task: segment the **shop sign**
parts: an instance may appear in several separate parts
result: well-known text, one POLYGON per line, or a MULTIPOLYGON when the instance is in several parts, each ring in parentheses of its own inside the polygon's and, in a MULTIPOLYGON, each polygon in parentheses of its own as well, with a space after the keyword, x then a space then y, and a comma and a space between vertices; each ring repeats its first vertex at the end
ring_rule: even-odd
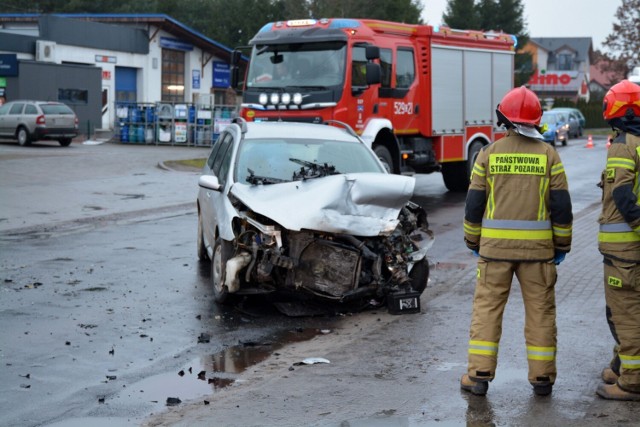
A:
POLYGON ((111 71, 105 70, 103 70, 102 73, 102 80, 111 80, 111 71))
POLYGON ((576 71, 548 71, 541 73, 537 71, 529 80, 528 85, 533 91, 579 91, 581 82, 584 80, 583 73, 576 71))
POLYGON ((200 89, 201 76, 200 71, 200 70, 195 69, 193 70, 192 71, 192 88, 195 89, 200 89))
POLYGON ((18 62, 16 54, 0 54, 0 76, 18 76, 18 62))
POLYGON ((230 69, 229 64, 222 62, 213 61, 213 87, 224 88, 228 88, 230 85, 230 69))
POLYGON ((159 42, 160 47, 165 48, 177 50, 189 51, 193 51, 193 45, 190 44, 177 39, 174 39, 166 37, 160 37, 160 44, 159 42))
POLYGON ((114 64, 117 63, 117 57, 113 56, 97 55, 95 55, 95 62, 110 63, 114 64))

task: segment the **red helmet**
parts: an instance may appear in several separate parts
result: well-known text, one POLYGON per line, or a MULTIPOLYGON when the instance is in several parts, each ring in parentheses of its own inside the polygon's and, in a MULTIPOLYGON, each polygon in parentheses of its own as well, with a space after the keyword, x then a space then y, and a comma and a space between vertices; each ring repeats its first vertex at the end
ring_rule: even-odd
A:
POLYGON ((640 86, 627 80, 623 80, 611 87, 604 97, 603 108, 603 116, 606 121, 616 118, 621 118, 625 117, 630 109, 635 117, 640 118, 640 86))
POLYGON ((503 98, 496 110, 511 122, 514 123, 530 125, 539 125, 542 114, 542 110, 541 105, 536 94, 532 91, 523 86, 510 90, 503 98))

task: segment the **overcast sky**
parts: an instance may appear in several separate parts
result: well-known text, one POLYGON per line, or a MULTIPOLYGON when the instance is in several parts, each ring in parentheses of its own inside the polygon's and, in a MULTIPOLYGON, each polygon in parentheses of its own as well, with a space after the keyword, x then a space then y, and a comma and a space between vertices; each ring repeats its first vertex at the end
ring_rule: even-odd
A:
MULTIPOLYGON (((592 37, 593 48, 602 50, 602 43, 611 32, 613 23, 617 21, 614 16, 618 8, 622 4, 622 0, 523 0, 525 20, 530 37, 592 37)), ((447 0, 421 0, 424 6, 422 17, 424 22, 430 25, 437 25, 442 23, 442 16, 446 9, 447 0)))

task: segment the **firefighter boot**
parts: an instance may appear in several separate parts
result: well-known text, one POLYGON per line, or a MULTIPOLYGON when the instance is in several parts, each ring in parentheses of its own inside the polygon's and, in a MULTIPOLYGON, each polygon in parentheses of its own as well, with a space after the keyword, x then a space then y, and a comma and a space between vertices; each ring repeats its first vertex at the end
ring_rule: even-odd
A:
POLYGON ((619 377, 612 368, 608 367, 602 370, 601 377, 605 384, 616 384, 619 377))
POLYGON ((461 378, 460 383, 461 389, 469 392, 475 395, 482 396, 486 395, 489 385, 488 381, 475 381, 470 378, 468 374, 464 374, 461 378))
POLYGON ((630 401, 640 401, 640 393, 635 393, 626 391, 620 388, 618 384, 600 384, 597 389, 596 393, 601 397, 605 399, 611 400, 630 401))
POLYGON ((545 383, 547 384, 533 384, 533 389, 535 394, 539 396, 546 396, 552 393, 553 384, 549 383, 545 383))

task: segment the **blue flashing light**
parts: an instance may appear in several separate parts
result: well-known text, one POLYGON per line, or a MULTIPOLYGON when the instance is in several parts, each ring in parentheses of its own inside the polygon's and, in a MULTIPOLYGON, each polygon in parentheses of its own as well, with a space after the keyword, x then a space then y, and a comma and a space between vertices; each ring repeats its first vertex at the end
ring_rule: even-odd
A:
POLYGON ((271 28, 273 24, 272 22, 269 23, 264 25, 258 32, 258 33, 265 32, 269 31, 271 28))
POLYGON ((433 27, 433 31, 435 32, 439 32, 439 27, 440 26, 436 25, 434 26, 433 27))
POLYGON ((361 26, 360 22, 350 19, 333 19, 329 25, 329 28, 335 29, 356 28, 360 27, 361 26))
POLYGON ((514 44, 514 48, 516 48, 518 43, 517 41, 517 37, 515 35, 511 35, 512 40, 513 38, 514 44))

